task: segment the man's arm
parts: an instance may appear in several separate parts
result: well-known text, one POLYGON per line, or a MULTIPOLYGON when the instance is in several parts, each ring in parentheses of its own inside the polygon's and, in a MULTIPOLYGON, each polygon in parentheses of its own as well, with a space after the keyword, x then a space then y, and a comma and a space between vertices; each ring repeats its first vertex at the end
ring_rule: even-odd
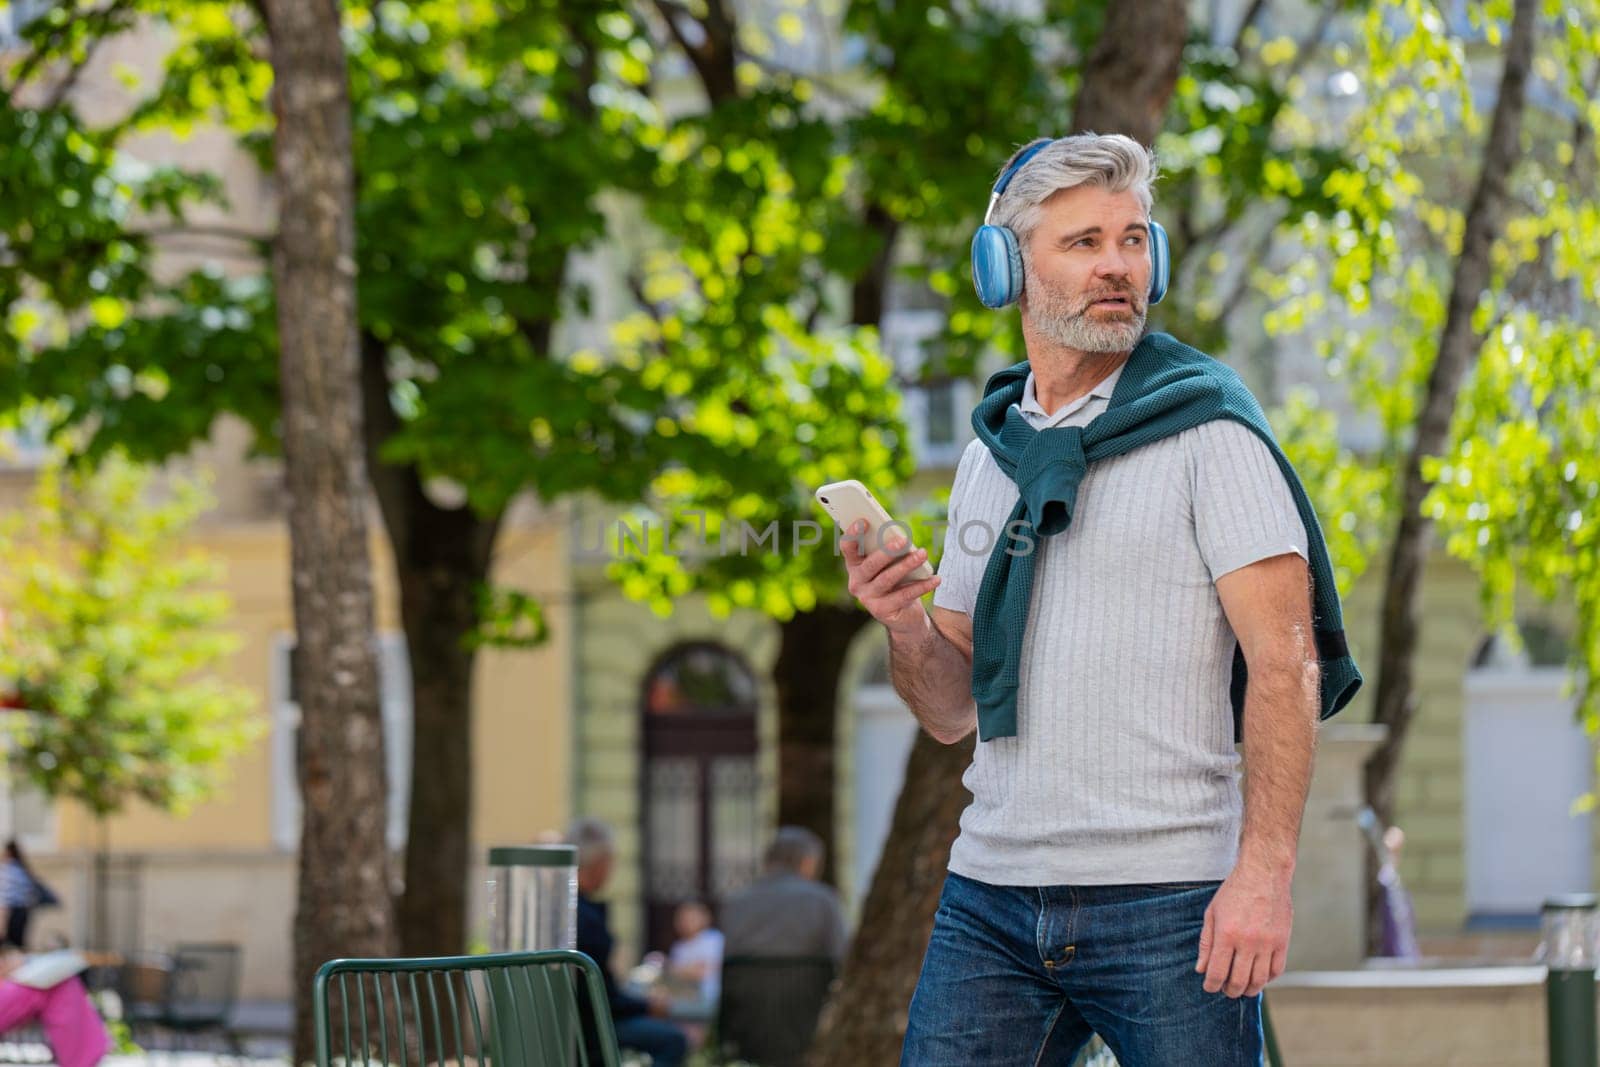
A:
POLYGON ((1229 996, 1253 995, 1284 970, 1292 918, 1290 892, 1300 826, 1311 775, 1319 708, 1319 672, 1312 630, 1310 583, 1306 562, 1294 553, 1267 558, 1224 575, 1215 581, 1219 598, 1245 658, 1248 672, 1243 725, 1245 768, 1244 822, 1237 865, 1207 910, 1197 970, 1206 973, 1205 988, 1212 993, 1225 988, 1229 996))
MULTIPOLYGON (((971 696, 971 627, 969 615, 936 607, 931 619, 920 599, 939 585, 942 575, 918 581, 906 581, 911 571, 927 560, 927 551, 910 547, 898 536, 883 547, 863 556, 858 539, 842 539, 841 547, 849 576, 848 589, 889 632, 891 678, 895 688, 930 735, 946 745, 960 741, 976 728, 976 708, 971 696)), ((859 536, 859 524, 846 533, 859 536)))
POLYGON ((1312 628, 1310 578, 1304 559, 1284 554, 1224 576, 1217 584, 1219 596, 1245 657, 1248 673, 1243 722, 1245 798, 1239 865, 1292 877, 1299 833, 1311 775, 1319 712, 1319 668, 1312 628))
POLYGON ((967 737, 976 727, 976 706, 971 694, 972 621, 968 615, 945 608, 933 607, 931 618, 924 612, 903 630, 891 629, 889 642, 891 679, 895 689, 930 735, 943 744, 953 744, 967 737))

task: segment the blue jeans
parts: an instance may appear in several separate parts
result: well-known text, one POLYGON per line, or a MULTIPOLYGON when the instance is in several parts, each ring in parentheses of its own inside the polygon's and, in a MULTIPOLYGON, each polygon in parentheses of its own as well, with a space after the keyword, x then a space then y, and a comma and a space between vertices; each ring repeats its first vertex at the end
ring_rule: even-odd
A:
POLYGON ((1125 1067, 1254 1067, 1264 1063, 1259 995, 1236 998, 1203 990, 1204 975, 1195 971, 1204 913, 1220 881, 1127 885, 1023 887, 994 886, 949 873, 910 1012, 901 1065, 909 1067, 1066 1067, 1097 1032, 1125 1067))
POLYGON ((615 1030, 620 1049, 644 1052, 650 1054, 652 1067, 680 1067, 687 1055, 687 1040, 683 1030, 666 1020, 645 1016, 636 1016, 615 1023, 615 1030))

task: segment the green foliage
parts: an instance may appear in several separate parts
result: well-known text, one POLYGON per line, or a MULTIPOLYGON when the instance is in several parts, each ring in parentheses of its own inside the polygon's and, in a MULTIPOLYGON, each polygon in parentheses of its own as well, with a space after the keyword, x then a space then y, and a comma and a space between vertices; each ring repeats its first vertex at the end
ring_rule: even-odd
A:
MULTIPOLYGON (((1018 142, 1061 129, 1104 6, 1051 4, 1032 16, 944 0, 912 5, 850 0, 842 14, 861 61, 789 71, 772 39, 815 44, 798 9, 738 30, 734 96, 705 105, 668 70, 656 11, 625 3, 384 2, 347 11, 358 180, 358 271, 363 348, 383 365, 396 422, 382 457, 463 487, 473 508, 494 516, 519 492, 597 494, 630 505, 629 522, 694 526, 704 510, 714 546, 724 523, 781 529, 780 549, 616 561, 614 576, 659 611, 689 591, 778 616, 842 594, 842 569, 829 551, 793 553, 795 522, 823 519, 808 491, 835 476, 861 477, 887 498, 913 471, 893 372, 878 351, 875 322, 853 322, 852 293, 889 240, 903 250, 898 283, 922 288, 950 312, 926 374, 971 374, 983 353, 1019 354, 1016 318, 979 309, 966 279, 966 245, 996 168, 1018 142), (591 291, 572 257, 600 247, 632 292, 591 291), (561 320, 590 308, 614 323, 604 336, 567 331, 561 320)), ((1298 39, 1196 26, 1158 149, 1164 172, 1157 208, 1175 237, 1180 282, 1154 323, 1227 358, 1251 283, 1268 297, 1273 335, 1316 329, 1329 370, 1377 420, 1384 440, 1374 456, 1353 459, 1334 449, 1332 416, 1293 398, 1277 417, 1279 433, 1318 499, 1343 582, 1357 574, 1392 506, 1393 477, 1443 318, 1445 289, 1482 125, 1467 79, 1493 62, 1505 3, 1471 6, 1482 40, 1463 39, 1429 0, 1347 2, 1298 39), (1311 252, 1280 271, 1256 268, 1272 238, 1289 232, 1311 252), (1344 105, 1324 97, 1321 79, 1343 70, 1359 89, 1344 105)), ((184 450, 223 410, 244 416, 272 448, 277 399, 271 296, 265 273, 230 281, 206 272, 158 284, 133 217, 181 222, 186 205, 218 194, 203 177, 136 169, 121 146, 126 135, 222 123, 267 159, 271 126, 264 34, 247 4, 140 0, 118 11, 164 21, 175 44, 160 77, 113 126, 87 130, 68 109, 3 105, 0 283, 0 408, 49 398, 54 426, 82 449, 155 458, 184 450)), ((1503 612, 1515 573, 1584 590, 1579 535, 1592 524, 1581 402, 1518 413, 1496 405, 1491 383, 1534 390, 1533 371, 1508 356, 1588 343, 1578 312, 1523 317, 1546 276, 1592 304, 1597 209, 1574 152, 1573 119, 1596 120, 1588 68, 1600 50, 1593 0, 1552 11, 1538 74, 1570 103, 1571 115, 1531 119, 1517 214, 1496 256, 1506 299, 1485 302, 1482 325, 1494 325, 1483 368, 1459 419, 1449 478, 1431 503, 1457 550, 1483 566, 1491 603, 1503 612), (1501 523, 1493 500, 1459 492, 1461 471, 1550 505, 1547 522, 1501 523), (1548 442, 1552 461, 1490 470, 1505 435, 1548 442)), ((537 640, 544 624, 523 594, 485 590, 481 642, 537 640)), ((75 1, 28 28, 33 46, 70 63, 97 29, 75 1)), ((1550 381, 1552 395, 1582 396, 1571 376, 1550 381)))
POLYGON ((1362 575, 1381 542, 1392 507, 1387 497, 1392 472, 1380 462, 1340 447, 1334 414, 1319 406, 1310 390, 1295 390, 1270 418, 1274 431, 1303 484, 1314 488, 1317 512, 1341 595, 1348 595, 1355 581, 1362 575))
POLYGON ((508 648, 532 648, 542 644, 549 637, 549 628, 540 602, 527 594, 516 590, 485 587, 480 589, 477 613, 479 621, 477 628, 467 639, 468 646, 475 649, 485 647, 508 648))
POLYGON ((871 328, 832 335, 808 334, 773 310, 766 318, 779 335, 756 337, 750 347, 769 356, 765 367, 753 367, 710 392, 702 392, 694 409, 680 421, 685 428, 682 464, 664 471, 651 484, 646 507, 629 512, 622 520, 627 536, 614 533, 609 547, 618 558, 607 569, 625 591, 665 615, 674 599, 698 589, 714 613, 725 614, 736 607, 758 609, 779 620, 843 595, 844 568, 831 551, 833 523, 812 501, 811 491, 830 481, 856 476, 886 495, 912 474, 912 453, 906 445, 888 362, 877 352, 871 328), (649 542, 642 552, 629 537, 641 539, 648 529, 649 542))
MULTIPOLYGON (((1596 191, 1600 4, 1584 1, 1547 7, 1539 38, 1521 155, 1511 180, 1511 213, 1492 253, 1493 283, 1480 300, 1472 323, 1485 340, 1455 409, 1446 455, 1425 458, 1422 472, 1434 485, 1422 507, 1439 525, 1449 551, 1479 572, 1490 627, 1510 624, 1520 588, 1575 607, 1574 666, 1583 680, 1580 705, 1591 724, 1600 720, 1600 470, 1595 461, 1600 424, 1595 353, 1600 311, 1600 270, 1591 252, 1600 238, 1600 198, 1596 191)), ((1340 46, 1339 63, 1365 62, 1362 104, 1337 128, 1356 164, 1328 175, 1323 187, 1342 204, 1330 227, 1311 217, 1298 227, 1311 254, 1268 288, 1283 301, 1269 325, 1276 330, 1318 329, 1330 372, 1348 382, 1352 396, 1376 417, 1386 439, 1378 457, 1396 474, 1436 351, 1475 167, 1488 123, 1471 89, 1494 76, 1510 8, 1503 1, 1469 5, 1472 33, 1449 33, 1446 6, 1419 0, 1382 0, 1365 15, 1357 49, 1340 46)))
POLYGON ((12 516, 0 536, 8 566, 0 574, 0 601, 7 605, 6 627, 0 635, 0 675, 15 685, 17 701, 30 712, 14 729, 13 768, 51 796, 76 799, 98 818, 117 812, 135 798, 169 811, 183 812, 209 789, 223 764, 256 734, 249 693, 216 675, 237 646, 236 638, 221 628, 231 609, 226 596, 216 589, 219 568, 200 551, 176 546, 208 502, 201 485, 176 479, 157 484, 149 471, 113 454, 99 469, 46 467, 27 509, 12 516))

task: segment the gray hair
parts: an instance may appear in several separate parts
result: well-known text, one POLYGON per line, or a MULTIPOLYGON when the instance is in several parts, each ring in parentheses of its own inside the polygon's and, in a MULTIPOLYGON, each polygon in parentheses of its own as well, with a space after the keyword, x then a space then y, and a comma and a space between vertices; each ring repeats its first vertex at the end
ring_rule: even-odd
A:
POLYGON ((568 842, 576 847, 578 866, 584 867, 597 860, 614 855, 615 849, 615 839, 611 827, 604 821, 594 817, 579 817, 570 824, 568 835, 568 842))
POLYGON ((767 869, 797 873, 804 862, 812 858, 820 859, 825 851, 822 840, 810 830, 796 826, 781 827, 766 851, 764 859, 767 869))
MULTIPOLYGON (((1086 132, 1056 139, 1031 158, 1012 179, 994 209, 990 222, 1010 228, 1016 235, 1026 260, 1030 237, 1040 220, 1043 203, 1057 191, 1087 184, 1099 186, 1113 192, 1134 191, 1148 217, 1153 204, 1152 184, 1158 175, 1152 153, 1136 141, 1124 135, 1086 132)), ((1001 173, 1032 146, 1050 139, 1043 138, 1027 143, 1009 158, 1001 173)))

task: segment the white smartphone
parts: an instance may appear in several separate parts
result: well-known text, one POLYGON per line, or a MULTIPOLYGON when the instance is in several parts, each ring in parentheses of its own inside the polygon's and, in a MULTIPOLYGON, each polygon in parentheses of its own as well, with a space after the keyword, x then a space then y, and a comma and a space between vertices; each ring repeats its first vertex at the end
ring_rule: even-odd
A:
MULTIPOLYGON (((838 524, 841 530, 848 532, 858 520, 866 520, 867 528, 860 541, 865 555, 882 546, 879 532, 895 521, 859 480, 849 479, 821 486, 815 494, 817 500, 838 524)), ((926 560, 907 575, 906 581, 923 580, 933 577, 934 571, 926 560)), ((899 532, 910 542, 909 528, 904 524, 898 524, 899 532)))

